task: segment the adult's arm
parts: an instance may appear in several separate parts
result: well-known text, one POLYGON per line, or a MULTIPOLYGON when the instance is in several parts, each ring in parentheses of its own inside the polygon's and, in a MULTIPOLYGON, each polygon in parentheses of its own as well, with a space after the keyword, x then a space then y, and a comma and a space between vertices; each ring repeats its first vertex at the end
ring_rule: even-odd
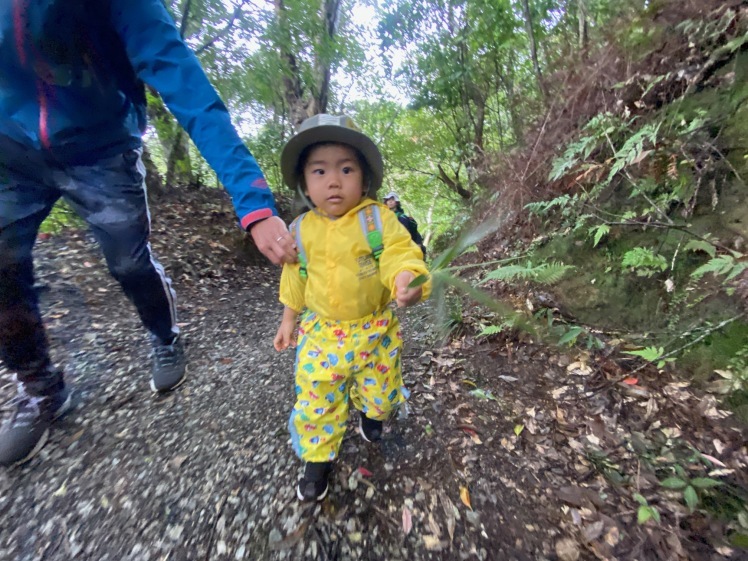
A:
POLYGON ((255 159, 241 140, 232 123, 227 109, 208 79, 195 55, 182 39, 171 17, 160 0, 111 0, 111 19, 138 77, 158 91, 167 107, 190 136, 231 196, 242 227, 248 229, 257 222, 277 214, 273 196, 255 159))

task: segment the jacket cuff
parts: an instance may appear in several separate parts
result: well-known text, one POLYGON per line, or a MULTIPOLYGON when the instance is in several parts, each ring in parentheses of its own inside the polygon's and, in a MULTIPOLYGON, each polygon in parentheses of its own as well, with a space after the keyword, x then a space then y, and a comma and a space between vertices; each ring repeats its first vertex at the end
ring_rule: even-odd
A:
POLYGON ((244 216, 240 221, 241 225, 244 230, 248 230, 250 226, 256 222, 270 217, 274 215, 273 210, 269 208, 262 209, 256 210, 244 216))

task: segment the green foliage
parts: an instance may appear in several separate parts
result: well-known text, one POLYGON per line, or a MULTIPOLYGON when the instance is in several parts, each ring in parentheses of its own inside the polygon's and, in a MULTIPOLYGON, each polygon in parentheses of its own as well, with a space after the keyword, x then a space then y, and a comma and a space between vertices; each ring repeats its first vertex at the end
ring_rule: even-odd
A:
POLYGON ((706 253, 713 258, 716 256, 716 247, 707 241, 699 239, 695 239, 689 241, 684 247, 685 250, 694 252, 698 251, 702 251, 706 253))
POLYGON ((589 233, 593 235, 593 247, 596 247, 605 235, 606 236, 610 231, 610 227, 606 224, 600 224, 602 225, 595 226, 589 229, 589 233))
POLYGON ((743 392, 748 393, 748 345, 745 345, 728 361, 728 368, 714 370, 720 379, 709 385, 711 391, 725 395, 733 395, 743 392))
POLYGON ((628 166, 640 160, 645 154, 644 150, 645 146, 654 146, 657 141, 657 135, 662 122, 646 124, 637 131, 626 139, 622 147, 614 154, 614 161, 607 178, 608 183, 621 171, 628 166))
POLYGON ((637 510, 637 522, 639 525, 643 525, 651 519, 655 520, 659 524, 661 521, 660 515, 657 509, 649 504, 646 498, 638 493, 634 493, 633 496, 634 500, 640 505, 637 510))
POLYGON ((556 181, 584 162, 612 136, 617 135, 630 124, 621 120, 621 118, 611 113, 602 113, 593 117, 581 131, 579 138, 568 145, 562 156, 556 158, 553 162, 549 177, 549 181, 556 181))
POLYGON ((41 233, 57 234, 67 228, 80 228, 84 226, 84 223, 65 201, 61 199, 54 206, 50 214, 42 223, 40 229, 41 233))
POLYGON ((745 270, 748 269, 748 260, 738 260, 744 258, 744 255, 733 251, 731 255, 726 254, 715 256, 706 263, 695 270, 691 273, 691 277, 698 280, 708 273, 712 273, 716 276, 725 276, 724 282, 729 281, 736 277, 745 270))
POLYGON ((509 265, 498 268, 486 275, 481 284, 493 280, 509 281, 515 279, 529 280, 541 284, 553 284, 559 281, 570 271, 575 267, 565 265, 559 262, 542 263, 534 267, 530 261, 523 265, 509 265))
POLYGON ((577 199, 566 194, 565 194, 551 200, 529 203, 525 207, 532 214, 541 216, 545 216, 555 209, 563 210, 571 204, 577 199))
POLYGON ((666 363, 675 361, 675 359, 671 357, 665 357, 665 351, 663 347, 657 347, 651 346, 640 350, 630 351, 624 351, 624 354, 627 354, 640 357, 649 362, 655 364, 658 369, 664 367, 666 363))
POLYGON ((622 267, 624 270, 628 269, 632 270, 639 276, 646 277, 650 277, 668 269, 668 261, 661 255, 656 254, 650 249, 641 247, 637 247, 625 253, 622 259, 622 267))
POLYGON ((723 482, 707 477, 696 477, 690 480, 685 478, 677 477, 668 477, 660 482, 661 486, 669 490, 678 492, 682 497, 688 508, 691 513, 695 511, 701 500, 700 494, 709 489, 721 486, 723 482))

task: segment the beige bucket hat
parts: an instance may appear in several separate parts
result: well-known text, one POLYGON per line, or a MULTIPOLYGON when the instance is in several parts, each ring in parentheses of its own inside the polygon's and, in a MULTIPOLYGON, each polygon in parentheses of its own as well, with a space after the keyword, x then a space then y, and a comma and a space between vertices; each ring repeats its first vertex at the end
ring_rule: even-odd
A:
POLYGON ((368 187, 367 195, 373 197, 382 184, 383 176, 383 161, 382 156, 375 143, 358 128, 350 117, 343 115, 318 114, 307 119, 301 124, 297 133, 287 142, 282 151, 280 161, 281 172, 284 182, 295 191, 300 183, 298 168, 299 158, 304 150, 311 145, 323 142, 331 142, 349 145, 358 150, 366 161, 371 172, 370 183, 368 187))

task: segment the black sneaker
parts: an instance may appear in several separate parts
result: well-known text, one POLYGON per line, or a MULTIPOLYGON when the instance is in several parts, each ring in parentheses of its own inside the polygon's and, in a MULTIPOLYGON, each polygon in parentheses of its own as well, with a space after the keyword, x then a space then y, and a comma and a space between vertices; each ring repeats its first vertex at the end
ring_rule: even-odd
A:
POLYGON ((308 502, 317 501, 322 501, 328 493, 328 481, 329 475, 332 469, 332 462, 307 462, 305 468, 305 472, 297 487, 297 496, 299 500, 308 502))
POLYGON ((15 407, 13 414, 0 430, 0 466, 10 467, 22 464, 34 457, 42 448, 46 442, 52 422, 70 409, 72 393, 66 386, 53 396, 40 397, 28 395, 19 383, 18 396, 11 402, 15 407))
POLYGON ((370 419, 362 412, 359 416, 359 432, 364 440, 368 442, 377 442, 381 440, 383 429, 383 422, 381 421, 370 419))
POLYGON ((183 342, 180 337, 176 338, 171 344, 164 344, 156 337, 152 335, 153 353, 153 367, 151 385, 152 392, 166 392, 176 388, 184 382, 186 371, 186 361, 183 342))

